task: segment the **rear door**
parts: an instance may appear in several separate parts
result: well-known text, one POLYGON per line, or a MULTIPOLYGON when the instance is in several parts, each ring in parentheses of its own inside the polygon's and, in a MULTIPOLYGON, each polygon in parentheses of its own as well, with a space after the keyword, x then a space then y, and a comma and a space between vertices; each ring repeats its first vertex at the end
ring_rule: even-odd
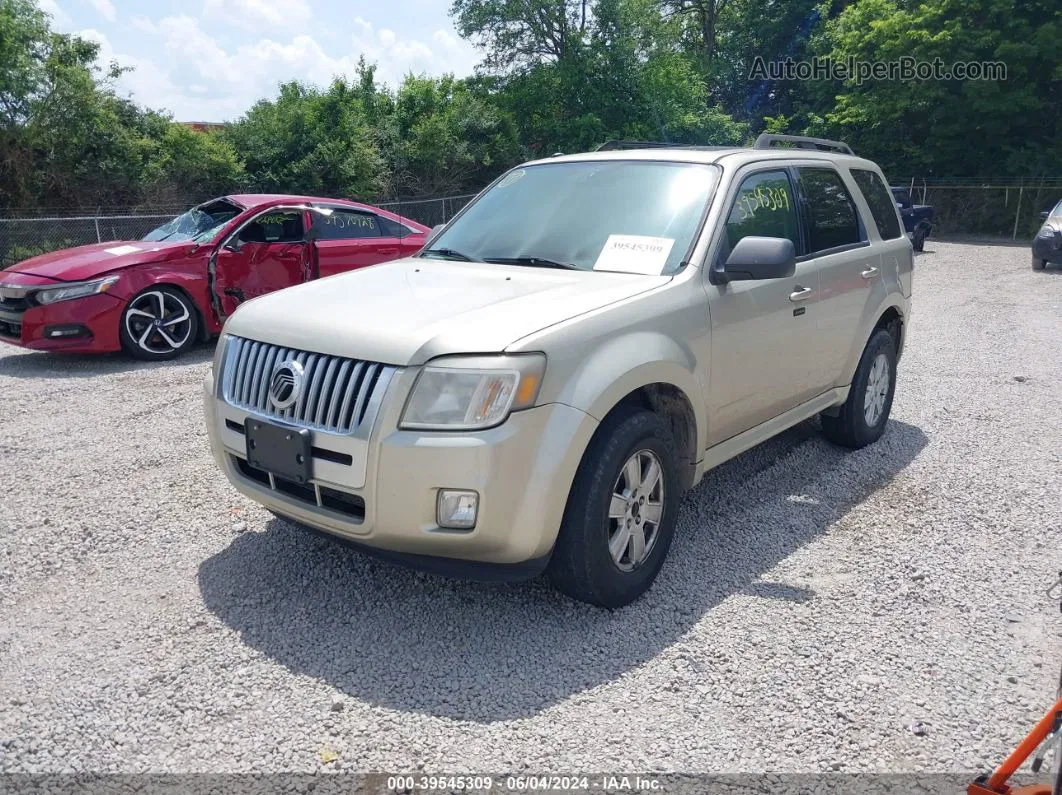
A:
POLYGON ((230 315, 240 303, 307 280, 309 276, 309 246, 305 238, 306 212, 300 208, 274 207, 257 214, 233 231, 218 249, 213 265, 213 289, 224 316, 230 315))
POLYGON ((811 166, 799 166, 796 171, 806 238, 806 253, 798 259, 798 267, 816 271, 820 288, 816 330, 819 355, 811 364, 819 392, 847 383, 846 363, 861 325, 861 321, 875 283, 880 284, 880 254, 870 243, 868 231, 852 195, 852 188, 832 164, 824 163, 811 166))
POLYGON ((402 243, 397 234, 398 225, 371 212, 350 208, 331 207, 331 212, 313 212, 313 221, 317 234, 316 246, 319 278, 380 263, 403 255, 402 243), (396 231, 395 235, 385 235, 385 231, 396 231), (380 221, 386 221, 389 225, 386 230, 380 221))
POLYGON ((393 219, 381 214, 378 218, 381 228, 382 237, 393 242, 397 248, 399 258, 413 255, 423 247, 427 235, 409 227, 396 219, 393 219))

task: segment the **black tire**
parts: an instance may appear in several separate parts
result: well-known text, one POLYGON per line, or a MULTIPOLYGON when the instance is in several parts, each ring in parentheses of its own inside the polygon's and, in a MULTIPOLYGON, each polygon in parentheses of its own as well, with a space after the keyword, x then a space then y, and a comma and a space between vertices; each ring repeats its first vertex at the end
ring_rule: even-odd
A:
POLYGON ((855 449, 861 448, 878 440, 883 433, 888 420, 895 391, 897 342, 887 329, 878 329, 872 335, 862 355, 846 401, 836 416, 821 415, 822 428, 827 439, 839 445, 855 449), (872 370, 879 356, 883 356, 888 368, 887 390, 878 415, 872 424, 868 423, 865 409, 869 382, 872 370))
POLYGON ((912 240, 913 249, 917 252, 923 252, 926 239, 926 234, 924 231, 916 230, 913 235, 912 240))
POLYGON ((1033 271, 1041 271, 1045 270, 1047 265, 1047 261, 1039 258, 1033 255, 1031 265, 1033 271))
POLYGON ((172 287, 160 285, 146 288, 131 299, 122 313, 119 332, 121 344, 126 353, 135 358, 147 361, 162 361, 175 358, 193 346, 198 338, 199 328, 198 312, 192 300, 184 292, 172 287), (161 306, 162 320, 177 318, 183 318, 171 325, 153 324, 144 314, 150 312, 159 315, 161 306), (149 329, 152 325, 157 329, 153 334, 149 329), (145 330, 149 335, 144 337, 145 330))
MULTIPOLYGON (((682 488, 677 454, 673 438, 661 418, 649 411, 635 407, 621 407, 608 415, 595 434, 583 457, 570 492, 558 537, 546 574, 556 588, 574 599, 607 608, 617 608, 629 604, 647 591, 660 571, 672 542, 682 488), (646 555, 639 563, 617 563, 609 550, 610 533, 622 530, 619 521, 608 517, 614 488, 618 485, 623 467, 637 454, 640 460, 651 463, 654 455, 662 474, 662 493, 657 493, 657 501, 662 510, 653 537, 644 529, 646 555), (621 569, 621 565, 631 565, 630 571, 621 569)), ((653 522, 645 516, 635 514, 636 525, 647 529, 653 522)), ((628 510, 645 510, 632 506, 628 510)))

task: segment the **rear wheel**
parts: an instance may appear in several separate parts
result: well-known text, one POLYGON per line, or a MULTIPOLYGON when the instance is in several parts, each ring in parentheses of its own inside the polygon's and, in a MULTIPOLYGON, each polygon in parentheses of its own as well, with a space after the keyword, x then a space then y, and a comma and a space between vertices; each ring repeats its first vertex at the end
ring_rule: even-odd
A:
POLYGON ((613 411, 599 427, 584 456, 571 489, 558 538, 548 569, 548 576, 557 589, 576 599, 607 608, 618 608, 635 600, 649 589, 663 565, 673 537, 681 488, 674 442, 663 421, 651 411, 632 408, 613 411))
POLYGON ((926 239, 926 232, 923 230, 916 230, 913 235, 912 239, 912 243, 914 251, 919 252, 923 252, 926 239))
POLYGON ((887 329, 879 329, 874 332, 863 353, 850 389, 848 397, 836 416, 822 415, 821 420, 824 434, 831 442, 852 448, 861 448, 877 440, 883 434, 891 409, 895 387, 897 343, 887 329))
POLYGON ((179 290, 164 286, 156 286, 139 293, 130 301, 121 317, 120 339, 124 350, 131 355, 142 360, 157 361, 174 358, 188 349, 195 343, 198 331, 198 319, 196 310, 190 299, 179 290))

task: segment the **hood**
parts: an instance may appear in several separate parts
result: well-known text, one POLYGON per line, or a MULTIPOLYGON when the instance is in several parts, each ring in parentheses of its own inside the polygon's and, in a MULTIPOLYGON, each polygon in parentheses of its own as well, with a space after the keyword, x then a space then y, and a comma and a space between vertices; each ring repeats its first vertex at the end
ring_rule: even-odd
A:
POLYGON ((173 242, 113 241, 61 250, 31 258, 15 264, 2 273, 7 277, 4 281, 11 281, 10 274, 24 274, 59 281, 81 281, 88 280, 112 271, 136 265, 182 258, 197 248, 197 244, 187 241, 173 242))
POLYGON ((227 321, 225 332, 293 348, 397 365, 420 364, 435 356, 457 353, 499 353, 522 337, 565 320, 666 284, 671 277, 597 271, 574 271, 420 258, 399 260, 299 285, 247 302, 227 321))

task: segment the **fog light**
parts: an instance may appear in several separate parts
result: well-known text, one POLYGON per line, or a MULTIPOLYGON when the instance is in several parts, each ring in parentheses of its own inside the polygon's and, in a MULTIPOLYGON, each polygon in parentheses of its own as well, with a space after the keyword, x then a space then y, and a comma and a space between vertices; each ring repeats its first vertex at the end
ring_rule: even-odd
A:
POLYGON ((44 335, 49 338, 78 338, 92 336, 88 328, 82 325, 64 325, 62 326, 48 326, 45 330, 44 335))
POLYGON ((440 489, 437 498, 437 524, 441 527, 451 529, 473 529, 476 523, 478 507, 478 493, 471 491, 440 489))

